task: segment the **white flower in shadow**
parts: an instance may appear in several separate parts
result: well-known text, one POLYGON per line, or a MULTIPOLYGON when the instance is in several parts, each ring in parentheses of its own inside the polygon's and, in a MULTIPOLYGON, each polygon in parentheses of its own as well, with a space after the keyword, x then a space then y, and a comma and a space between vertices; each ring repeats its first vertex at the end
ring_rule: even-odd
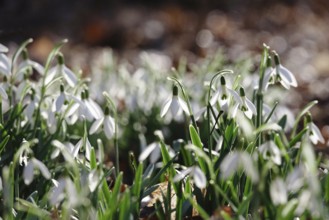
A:
POLYGON ((178 182, 185 178, 188 174, 189 175, 193 177, 193 180, 196 186, 201 189, 206 187, 207 183, 207 180, 205 175, 202 171, 198 166, 193 166, 185 169, 180 172, 173 178, 173 182, 178 182))
POLYGON ((34 171, 36 167, 46 179, 50 179, 51 175, 47 167, 40 161, 35 158, 31 158, 31 159, 27 161, 25 168, 24 166, 23 175, 24 182, 26 185, 30 185, 34 178, 34 171))
POLYGON ((258 149, 261 154, 265 160, 270 160, 274 163, 278 165, 281 165, 281 154, 280 150, 274 142, 275 141, 269 140, 261 145, 258 149))

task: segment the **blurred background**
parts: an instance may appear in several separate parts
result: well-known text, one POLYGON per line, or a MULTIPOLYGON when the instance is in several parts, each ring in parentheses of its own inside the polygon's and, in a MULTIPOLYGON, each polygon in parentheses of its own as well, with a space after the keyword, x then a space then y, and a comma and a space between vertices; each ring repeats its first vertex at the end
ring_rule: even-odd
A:
POLYGON ((220 48, 230 62, 253 56, 257 66, 263 42, 279 53, 282 63, 296 75, 299 87, 290 104, 293 107, 301 107, 311 100, 317 99, 320 103, 311 110, 315 119, 327 141, 329 134, 329 102, 329 0, 265 0, 206 0, 202 1, 192 0, 169 0, 165 1, 143 0, 58 0, 54 1, 46 0, 0 0, 0 43, 7 45, 15 45, 31 37, 35 40, 30 47, 31 55, 38 61, 43 62, 55 43, 67 37, 70 43, 65 48, 64 54, 69 58, 69 62, 80 65, 86 74, 91 71, 88 61, 99 50, 105 47, 111 48, 119 59, 132 60, 142 51, 157 51, 169 57, 172 65, 177 66, 180 57, 185 56, 188 62, 193 62, 220 48))

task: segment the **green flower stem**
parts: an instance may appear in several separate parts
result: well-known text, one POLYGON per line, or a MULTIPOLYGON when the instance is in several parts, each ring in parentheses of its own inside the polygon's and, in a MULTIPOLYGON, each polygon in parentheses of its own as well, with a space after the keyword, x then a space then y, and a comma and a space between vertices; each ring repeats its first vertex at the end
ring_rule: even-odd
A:
MULTIPOLYGON (((260 68, 260 74, 259 85, 258 90, 256 96, 256 106, 257 110, 256 123, 256 128, 259 128, 263 123, 263 114, 262 116, 263 108, 263 83, 266 67, 267 69, 267 62, 269 46, 265 45, 264 46, 261 63, 260 68)), ((258 140, 258 145, 259 147, 262 143, 262 136, 260 136, 260 138, 258 140)))
MULTIPOLYGON (((229 73, 233 74, 233 71, 231 70, 225 69, 216 73, 212 78, 210 82, 207 99, 207 123, 208 137, 208 141, 209 157, 212 158, 212 151, 213 147, 212 140, 214 140, 210 137, 212 137, 212 133, 215 127, 215 125, 213 129, 211 129, 210 121, 211 122, 210 110, 211 106, 210 101, 212 86, 214 82, 218 77, 223 75, 227 73, 229 73)), ((216 118, 216 122, 217 124, 217 120, 216 118)))

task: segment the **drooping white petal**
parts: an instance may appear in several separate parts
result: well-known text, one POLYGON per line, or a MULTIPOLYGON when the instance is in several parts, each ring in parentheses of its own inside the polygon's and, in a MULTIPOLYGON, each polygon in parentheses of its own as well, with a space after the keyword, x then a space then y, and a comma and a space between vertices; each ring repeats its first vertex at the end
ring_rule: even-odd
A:
POLYGON ((33 68, 41 75, 45 74, 44 73, 44 69, 43 66, 38 63, 34 61, 29 60, 28 63, 33 68))
POLYGON ((210 104, 213 105, 217 102, 219 98, 220 92, 218 89, 214 94, 210 100, 210 104))
POLYGON ((266 91, 270 83, 271 76, 272 78, 275 73, 275 69, 271 68, 273 67, 268 67, 265 71, 263 81, 263 85, 261 86, 263 86, 262 90, 265 91, 266 91))
POLYGON ((0 95, 2 98, 3 99, 8 99, 8 96, 5 90, 6 89, 3 89, 0 85, 0 95))
POLYGON ((173 182, 177 182, 180 181, 185 178, 185 176, 192 172, 194 168, 195 167, 189 167, 179 172, 176 175, 173 179, 173 182))
POLYGON ((98 119, 102 117, 103 117, 103 113, 99 105, 91 99, 88 99, 84 100, 85 105, 88 110, 91 114, 93 118, 98 119))
POLYGON ((139 157, 139 161, 142 162, 149 156, 156 147, 158 147, 156 143, 157 142, 154 142, 152 143, 144 149, 142 153, 141 153, 139 157))
POLYGON ((227 89, 230 94, 232 95, 234 100, 241 105, 242 104, 243 104, 240 96, 237 92, 231 89, 227 89))
POLYGON ((156 143, 157 147, 151 152, 150 158, 150 162, 152 163, 156 163, 160 157, 161 153, 161 150, 160 145, 157 141, 156 143))
POLYGON ((252 119, 253 114, 250 108, 246 108, 248 109, 243 111, 243 112, 247 118, 252 119))
POLYGON ((110 139, 113 137, 115 130, 115 124, 114 119, 110 116, 105 116, 104 121, 104 132, 107 138, 110 139))
POLYGON ((28 185, 33 181, 34 173, 34 163, 31 161, 30 160, 24 168, 23 173, 24 184, 28 185))
POLYGON ((223 178, 226 179, 231 176, 236 172, 239 165, 239 156, 238 152, 234 152, 227 155, 222 162, 220 166, 223 178))
POLYGON ((62 201, 63 200, 65 196, 64 194, 64 190, 66 186, 66 182, 65 179, 60 179, 58 182, 57 187, 56 184, 52 191, 49 197, 49 201, 51 205, 55 205, 62 201))
POLYGON ((302 167, 300 166, 296 167, 295 166, 294 170, 289 173, 286 179, 286 182, 287 188, 290 192, 294 193, 296 192, 303 187, 304 183, 304 171, 302 167))
POLYGON ((195 118, 195 120, 199 120, 202 114, 203 115, 207 109, 206 107, 202 107, 201 109, 194 114, 195 118))
POLYGON ((317 144, 319 142, 323 144, 325 143, 325 141, 318 127, 312 122, 310 124, 310 129, 312 133, 310 136, 310 138, 313 144, 317 144))
POLYGON ((104 122, 104 118, 100 118, 100 119, 95 120, 91 127, 90 126, 89 134, 93 134, 99 130, 99 129, 103 123, 104 122))
POLYGON ((296 86, 298 85, 295 77, 288 69, 281 65, 279 65, 279 74, 282 80, 283 80, 288 83, 290 83, 288 84, 294 87, 298 87, 296 86))
POLYGON ((74 87, 76 86, 78 80, 77 79, 77 78, 73 72, 68 68, 64 65, 63 68, 63 74, 64 78, 67 82, 69 86, 74 87))
POLYGON ((180 106, 186 114, 189 114, 189 111, 187 105, 185 101, 178 97, 178 101, 180 106))
POLYGON ((162 108, 160 115, 161 117, 165 117, 164 116, 168 111, 171 105, 172 101, 172 97, 169 97, 165 102, 162 108))
POLYGON ((40 161, 34 158, 32 158, 32 161, 36 167, 40 170, 41 173, 46 179, 50 179, 51 175, 47 167, 40 161))
POLYGON ((8 52, 8 48, 2 44, 0 44, 0 53, 7 53, 8 52))
POLYGON ((88 138, 86 139, 85 154, 86 158, 90 161, 90 156, 92 147, 90 143, 88 138))
POLYGON ((201 189, 206 187, 207 181, 206 177, 205 175, 199 167, 195 166, 193 172, 193 176, 194 182, 197 187, 201 189))
POLYGON ((56 110, 56 112, 60 111, 60 110, 64 104, 66 97, 65 98, 65 93, 63 92, 61 92, 59 96, 57 98, 53 104, 52 109, 55 113, 56 110))
POLYGON ((249 176, 254 183, 259 181, 259 175, 254 165, 253 166, 253 161, 250 155, 245 152, 241 152, 240 155, 241 165, 240 165, 244 170, 247 176, 249 176))
POLYGON ((178 115, 180 109, 180 105, 178 99, 178 97, 177 96, 173 96, 170 108, 172 116, 175 117, 177 115, 178 115))
POLYGON ((45 85, 47 85, 53 80, 55 76, 58 72, 59 68, 60 67, 56 66, 54 67, 53 67, 49 70, 45 79, 45 85))
POLYGON ((286 186, 284 182, 281 178, 275 178, 277 179, 273 180, 270 186, 270 194, 272 201, 274 205, 281 205, 287 203, 288 198, 286 186))
POLYGON ((255 106, 246 96, 245 100, 247 107, 251 110, 254 115, 257 115, 257 111, 255 106))
POLYGON ((74 158, 76 158, 81 147, 82 147, 83 141, 84 140, 80 139, 75 146, 72 153, 74 158))
POLYGON ((91 192, 94 192, 96 188, 98 185, 99 181, 99 177, 96 171, 97 170, 95 170, 91 171, 88 175, 88 183, 89 183, 88 185, 91 192))

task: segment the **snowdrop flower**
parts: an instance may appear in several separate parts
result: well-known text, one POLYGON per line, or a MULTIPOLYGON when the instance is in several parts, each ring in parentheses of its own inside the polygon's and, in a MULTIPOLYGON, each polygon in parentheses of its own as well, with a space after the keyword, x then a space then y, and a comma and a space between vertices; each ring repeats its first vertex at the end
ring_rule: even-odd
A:
POLYGON ((27 105, 26 109, 24 110, 26 117, 27 115, 28 120, 32 120, 33 115, 36 108, 37 108, 39 99, 38 98, 35 93, 35 90, 33 89, 31 89, 30 101, 29 102, 27 105))
POLYGON ((323 144, 325 143, 325 141, 319 129, 312 121, 312 119, 311 114, 307 114, 306 117, 307 122, 309 131, 309 137, 311 141, 315 146, 319 142, 323 144))
POLYGON ((191 166, 193 167, 189 167, 184 170, 180 172, 173 178, 173 182, 177 182, 180 181, 185 178, 186 174, 187 175, 193 176, 193 180, 196 186, 201 189, 206 187, 207 183, 207 180, 205 175, 202 171, 198 166, 191 166))
POLYGON ((258 150, 260 152, 264 159, 269 160, 270 160, 274 163, 278 165, 281 165, 281 155, 280 150, 274 142, 273 140, 269 140, 261 145, 258 150))
MULTIPOLYGON (((149 156, 150 156, 150 163, 156 163, 160 157, 161 155, 161 146, 160 141, 164 139, 163 136, 162 132, 160 130, 156 130, 154 133, 155 135, 157 140, 148 145, 145 149, 143 149, 138 159, 141 163, 142 162, 149 156)), ((168 147, 168 150, 171 157, 175 156, 174 155, 174 153, 172 149, 168 147)))
POLYGON ((0 100, 3 99, 8 99, 8 97, 7 93, 3 87, 1 83, 0 85, 0 95, 1 99, 0 100))
POLYGON ((35 158, 31 158, 27 163, 23 171, 23 176, 24 182, 27 186, 28 185, 33 181, 34 175, 34 169, 37 168, 46 179, 50 179, 51 175, 47 167, 40 161, 35 158))
POLYGON ((5 76, 9 77, 11 74, 11 65, 12 67, 10 60, 5 54, 1 53, 0 54, 0 73, 4 75, 5 76))
POLYGON ((240 96, 235 92, 236 93, 231 93, 235 98, 237 101, 236 105, 233 107, 232 114, 233 118, 236 114, 236 112, 238 108, 244 113, 247 118, 251 119, 253 115, 256 115, 257 113, 255 105, 245 96, 245 92, 243 88, 241 86, 240 91, 240 96))
POLYGON ((227 110, 227 105, 229 96, 228 91, 231 92, 232 92, 231 90, 227 88, 226 84, 226 80, 225 80, 224 76, 221 76, 220 81, 221 81, 221 85, 217 90, 213 96, 210 101, 210 104, 213 105, 217 102, 219 102, 221 109, 226 110, 227 110))
POLYGON ((251 177, 252 181, 254 182, 258 182, 259 178, 257 171, 258 170, 254 167, 252 159, 250 155, 245 152, 240 152, 236 151, 227 155, 222 162, 220 166, 221 172, 222 170, 222 176, 225 180, 231 176, 240 169, 244 169, 245 172, 247 176, 251 177))
POLYGON ((29 72, 33 73, 28 69, 32 68, 34 69, 41 75, 45 74, 44 73, 44 68, 38 63, 29 59, 28 56, 27 50, 25 48, 22 52, 23 60, 18 67, 17 76, 19 79, 19 80, 23 79, 21 78, 27 70, 29 72))
POLYGON ((72 208, 79 204, 79 195, 76 190, 74 184, 70 178, 61 178, 59 181, 53 180, 54 186, 51 191, 49 198, 49 201, 51 205, 55 205, 59 204, 62 200, 66 198, 68 202, 68 207, 72 208))
POLYGON ((276 73, 275 77, 275 81, 279 81, 285 89, 290 89, 290 86, 297 87, 297 85, 298 85, 295 77, 288 69, 281 65, 279 57, 277 53, 276 52, 272 52, 274 53, 275 69, 275 73, 276 73))
POLYGON ((89 94, 88 90, 85 89, 85 90, 81 92, 81 99, 78 98, 74 96, 71 96, 72 99, 76 101, 79 105, 78 110, 80 118, 85 118, 89 121, 91 121, 94 119, 99 119, 103 117, 103 113, 99 105, 94 101, 90 98, 89 99, 89 94))
POLYGON ((274 205, 281 205, 287 203, 288 199, 287 189, 284 181, 280 178, 276 178, 271 182, 270 189, 270 194, 272 201, 274 205))
POLYGON ((45 82, 46 85, 51 82, 56 75, 62 75, 70 87, 75 87, 77 84, 78 80, 76 76, 64 63, 64 58, 62 54, 60 53, 57 57, 58 64, 54 67, 49 70, 49 72, 46 77, 45 82))
POLYGON ((172 116, 172 117, 176 118, 175 117, 182 114, 182 110, 183 111, 187 114, 189 114, 189 111, 186 103, 179 97, 178 96, 178 86, 174 85, 173 90, 173 95, 166 100, 162 108, 161 113, 161 117, 164 117, 170 108, 172 116))
POLYGON ((110 110, 108 106, 105 107, 104 116, 99 119, 95 120, 95 121, 92 125, 89 131, 89 134, 93 134, 98 131, 99 131, 102 126, 105 134, 108 139, 111 139, 114 134, 115 130, 115 123, 114 118, 110 116, 110 110))
POLYGON ((66 100, 66 95, 64 90, 64 86, 62 83, 60 86, 60 94, 55 100, 53 103, 52 107, 52 111, 55 112, 59 112, 62 108, 66 100))
POLYGON ((7 53, 8 52, 8 48, 2 44, 0 42, 0 53, 7 53))
POLYGON ((85 147, 85 156, 87 160, 90 160, 90 154, 92 146, 91 145, 88 139, 89 138, 86 138, 82 137, 77 143, 74 147, 72 154, 75 159, 78 155, 80 148, 85 147))
POLYGON ((267 68, 265 70, 263 80, 262 87, 262 91, 266 91, 268 87, 271 83, 274 83, 270 81, 272 80, 270 79, 273 79, 275 75, 275 71, 276 71, 272 66, 272 61, 270 56, 268 56, 267 61, 267 68))

